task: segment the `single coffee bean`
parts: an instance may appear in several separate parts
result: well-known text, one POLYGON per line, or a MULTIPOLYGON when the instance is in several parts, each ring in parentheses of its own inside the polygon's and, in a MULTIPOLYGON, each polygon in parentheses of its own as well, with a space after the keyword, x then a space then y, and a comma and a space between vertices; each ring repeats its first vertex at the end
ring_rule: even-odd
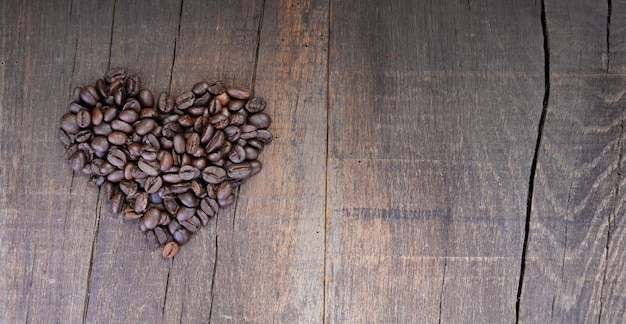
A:
POLYGON ((243 179, 249 176, 249 175, 251 171, 250 163, 248 162, 241 162, 243 163, 233 164, 227 167, 226 171, 229 178, 234 179, 243 179))
POLYGON ((245 146, 244 148, 246 161, 247 160, 255 160, 257 159, 259 155, 259 151, 256 149, 250 146, 245 146))
POLYGON ((79 143, 84 143, 91 140, 93 137, 93 132, 90 130, 88 128, 77 133, 75 137, 75 141, 79 143))
POLYGON ((187 138, 186 143, 185 151, 190 154, 194 154, 199 148, 200 142, 200 136, 196 133, 191 133, 189 137, 187 138))
POLYGON ((179 177, 178 173, 166 173, 162 175, 163 182, 164 181, 172 184, 179 183, 183 180, 179 177))
POLYGON ((250 165, 251 169, 249 176, 253 176, 257 174, 261 171, 262 167, 262 163, 260 161, 256 160, 252 161, 250 161, 250 165))
POLYGON ((144 183, 143 187, 149 194, 157 193, 162 186, 163 182, 162 178, 159 176, 153 177, 155 176, 151 177, 148 177, 144 183))
POLYGON ((104 79, 107 83, 111 83, 116 80, 125 79, 126 77, 126 71, 122 68, 113 68, 106 72, 104 79))
POLYGON ((231 114, 229 117, 229 125, 240 126, 246 123, 246 114, 242 113, 238 113, 234 114, 231 114))
POLYGON ((114 183, 118 183, 124 180, 124 173, 122 170, 118 170, 111 173, 106 177, 108 182, 109 181, 114 183))
POLYGON ((139 118, 139 114, 134 110, 133 110, 127 109, 129 110, 124 110, 118 113, 118 119, 129 124, 132 124, 136 122, 139 118))
POLYGON ((213 136, 215 132, 215 128, 211 125, 208 125, 204 131, 202 133, 202 137, 201 135, 200 141, 202 144, 206 144, 213 136))
POLYGON ((121 120, 117 119, 111 122, 111 126, 114 131, 118 131, 122 132, 126 134, 132 134, 134 130, 133 126, 121 120))
POLYGON ((210 100, 209 105, 208 112, 209 110, 209 115, 214 115, 222 111, 222 103, 216 98, 212 98, 214 99, 210 100))
POLYGON ((200 96, 196 95, 196 98, 194 102, 194 106, 196 106, 206 108, 212 98, 212 95, 209 93, 207 92, 200 96))
POLYGON ((86 165, 87 161, 87 156, 85 152, 81 150, 77 150, 69 159, 70 164, 73 170, 78 171, 82 170, 86 165))
POLYGON ((116 171, 116 168, 111 163, 104 161, 99 165, 98 172, 103 176, 107 176, 112 173, 116 171))
POLYGON ((161 93, 158 99, 157 106, 159 111, 163 112, 164 113, 169 113, 173 110, 174 106, 174 100, 169 95, 165 93, 161 93))
POLYGON ((62 116, 60 124, 60 127, 64 130, 69 134, 76 134, 81 130, 77 123, 77 118, 76 114, 69 112, 62 116))
POLYGON ((187 128, 193 126, 195 122, 195 120, 192 116, 188 115, 180 115, 177 121, 179 125, 180 125, 184 128, 187 128))
POLYGON ((184 206, 189 207, 197 207, 199 203, 199 199, 197 198, 193 192, 187 191, 177 196, 178 199, 184 206))
POLYGON ((152 207, 148 209, 147 209, 141 218, 140 223, 146 230, 155 229, 157 226, 159 222, 160 218, 160 211, 158 208, 152 207))
POLYGON ((207 91, 213 95, 218 95, 225 92, 227 88, 227 86, 223 83, 220 81, 214 83, 207 88, 207 91))
POLYGON ((195 212, 196 208, 191 207, 187 207, 181 206, 178 210, 175 216, 176 219, 180 222, 186 220, 192 216, 195 212))
POLYGON ((115 91, 113 95, 115 104, 119 107, 123 107, 123 106, 126 101, 126 96, 127 96, 125 87, 121 86, 115 90, 115 91))
POLYGON ((200 222, 198 218, 195 222, 193 221, 192 220, 192 219, 197 216, 193 216, 187 220, 183 221, 180 222, 181 225, 191 233, 194 233, 198 231, 200 226, 200 222), (196 223, 197 222, 198 224, 197 227, 195 223, 196 223))
POLYGON ((228 86, 226 91, 230 97, 232 97, 238 99, 249 99, 252 94, 253 93, 249 90, 244 88, 233 86, 228 86))
POLYGON ((233 188, 231 184, 230 183, 225 181, 220 184, 217 189, 217 199, 220 200, 224 200, 228 198, 232 193, 233 188))
POLYGON ((148 161, 155 161, 157 158, 158 153, 156 149, 151 145, 149 144, 141 146, 140 155, 143 160, 148 161))
POLYGON ((236 100, 231 100, 227 108, 230 112, 237 112, 241 110, 245 105, 246 101, 245 100, 241 100, 235 99, 236 100))
POLYGON ((182 245, 186 244, 189 240, 190 238, 190 234, 186 229, 182 228, 181 229, 172 234, 173 238, 178 244, 182 245))
POLYGON ((123 169, 126 164, 127 160, 125 153, 119 149, 115 148, 115 149, 110 150, 108 154, 107 155, 107 161, 119 169, 123 169))
POLYGON ((99 96, 97 95, 97 91, 93 85, 89 85, 82 89, 80 93, 80 97, 83 103, 84 103, 90 107, 94 107, 97 103, 99 99, 99 96))
POLYGON ((122 192, 127 196, 128 196, 132 195, 136 193, 138 188, 138 185, 135 181, 131 180, 124 180, 119 183, 119 186, 122 192))
POLYGON ((122 107, 122 111, 125 110, 132 110, 138 113, 139 113, 141 109, 141 105, 139 101, 137 99, 133 98, 128 98, 125 102, 122 107))
POLYGON ((200 209, 197 209, 196 211, 196 215, 200 221, 202 223, 199 225, 203 226, 206 226, 208 223, 210 219, 210 216, 209 216, 200 209))
POLYGON ((174 145, 174 150, 177 152, 175 153, 181 154, 185 152, 186 148, 186 143, 185 138, 181 135, 177 135, 179 134, 175 135, 173 139, 174 145))
POLYGON ((116 107, 104 107, 103 110, 103 120, 108 123, 109 123, 118 117, 119 111, 116 107))
POLYGON ((58 132, 58 135, 60 140, 66 147, 70 145, 74 142, 74 137, 70 135, 64 130, 60 128, 58 132))
POLYGON ((140 77, 136 74, 131 74, 126 80, 127 95, 131 97, 134 97, 138 95, 141 88, 141 81, 140 77))
POLYGON ((190 190, 199 198, 203 198, 204 194, 204 189, 202 185, 197 181, 196 180, 192 180, 191 182, 190 180, 190 190))
POLYGON ((200 174, 199 170, 190 165, 185 165, 180 168, 178 174, 181 180, 186 181, 188 181, 197 178, 200 174))
POLYGON ((172 193, 177 194, 183 193, 189 190, 190 186, 190 183, 188 182, 180 182, 182 183, 173 184, 169 187, 172 192, 172 193))
POLYGON ((240 138, 246 140, 256 138, 258 135, 256 126, 251 124, 245 124, 241 126, 240 127, 240 131, 241 133, 240 138))
POLYGON ((270 126, 271 122, 271 118, 267 114, 260 112, 261 113, 256 113, 249 116, 248 119, 248 123, 255 126, 259 129, 266 129, 270 126))
POLYGON ((164 258, 172 258, 178 253, 179 249, 179 247, 177 243, 175 242, 169 242, 165 244, 163 248, 162 254, 164 258))
POLYGON ((138 160, 141 156, 142 148, 143 146, 138 143, 131 143, 127 145, 128 154, 128 158, 133 161, 138 160))
POLYGON ((228 154, 228 158, 231 162, 235 163, 239 163, 244 161, 246 157, 245 151, 244 148, 238 145, 234 145, 231 150, 228 154))
POLYGON ((235 142, 239 139, 241 132, 240 133, 240 128, 234 125, 230 125, 223 130, 225 137, 226 140, 231 142, 235 142))
POLYGON ((148 89, 142 89, 139 93, 138 98, 140 103, 142 107, 154 107, 154 97, 152 92, 148 89))
POLYGON ((123 192, 116 191, 112 196, 110 200, 113 213, 117 214, 121 212, 123 208, 124 197, 122 193, 123 192))
POLYGON ((91 114, 91 123, 96 126, 101 124, 103 121, 104 116, 100 107, 96 107, 92 109, 91 114))
POLYGON ((104 197, 108 199, 108 200, 112 199, 112 198, 115 193, 115 187, 113 183, 107 181, 107 182, 104 183, 103 189, 104 197))
POLYGON ((266 106, 266 103, 264 99, 259 97, 256 97, 251 99, 247 102, 245 107, 247 111, 251 113, 255 113, 260 112, 264 110, 266 106))
POLYGON ((113 132, 108 135, 108 139, 111 144, 118 145, 122 145, 126 143, 128 139, 128 137, 125 133, 118 131, 114 131, 116 132, 113 132))
POLYGON ((186 91, 188 92, 184 92, 177 97, 175 101, 176 103, 176 107, 181 110, 184 110, 192 106, 194 102, 195 98, 194 92, 190 91, 186 91))
POLYGON ((86 128, 90 126, 91 124, 91 116, 88 110, 84 109, 82 109, 76 114, 77 124, 80 128, 86 128))
POLYGON ((160 166, 159 166, 157 161, 147 161, 140 159, 137 164, 137 165, 141 171, 150 176, 158 176, 160 172, 160 166))
MULTIPOLYGON (((149 200, 149 194, 145 192, 139 192, 135 199, 134 210, 137 213, 144 213, 146 210, 148 206, 149 200)), ((156 221, 157 223, 158 221, 158 217, 156 221)))
POLYGON ((257 139, 267 144, 268 143, 269 143, 272 141, 273 137, 272 133, 265 129, 260 129, 256 131, 257 135, 256 138, 257 139))
POLYGON ((169 170, 173 165, 173 157, 171 153, 167 151, 159 151, 157 158, 159 160, 161 168, 159 169, 164 172, 169 170))
POLYGON ((154 229, 154 232, 156 235, 158 243, 162 245, 167 243, 168 237, 166 232, 163 228, 159 226, 154 229))
POLYGON ((98 79, 95 83, 95 87, 97 91, 100 98, 104 98, 108 96, 108 91, 107 86, 104 80, 102 79, 98 79))
POLYGON ((148 133, 142 140, 142 142, 152 147, 158 152, 160 149, 160 143, 157 137, 152 133, 148 133))
POLYGON ((210 153, 219 149, 223 145, 224 145, 225 140, 225 136, 223 132, 221 130, 217 130, 214 135, 208 143, 205 148, 205 153, 210 153))
POLYGON ((207 92, 209 85, 208 83, 204 82, 198 82, 192 87, 192 91, 194 95, 198 97, 203 95, 207 92))
POLYGON ((223 114, 219 113, 214 115, 209 118, 209 123, 215 127, 217 129, 223 129, 227 127, 228 125, 229 120, 227 116, 223 114))
POLYGON ((207 183, 214 184, 218 184, 225 180, 226 176, 226 172, 223 168, 216 166, 209 166, 202 170, 202 177, 207 183))
POLYGON ((218 203, 221 207, 225 207, 230 205, 234 203, 235 199, 235 198, 234 194, 229 195, 226 199, 221 199, 223 200, 218 199, 218 203))
POLYGON ((229 104, 230 100, 230 99, 229 95, 225 92, 214 97, 221 103, 222 106, 226 106, 229 104))

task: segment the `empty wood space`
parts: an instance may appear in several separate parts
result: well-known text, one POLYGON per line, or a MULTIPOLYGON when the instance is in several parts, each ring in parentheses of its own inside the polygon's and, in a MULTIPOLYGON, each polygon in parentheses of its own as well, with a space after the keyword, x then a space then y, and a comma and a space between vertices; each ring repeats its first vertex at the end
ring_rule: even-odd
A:
POLYGON ((0 323, 622 323, 626 320, 626 238, 624 161, 626 102, 626 5, 625 1, 504 1, 496 0, 440 1, 309 0, 217 1, 183 0, 161 1, 29 1, 0 2, 0 323), (203 79, 249 87, 267 100, 275 140, 262 152, 263 171, 240 186, 236 203, 223 210, 171 259, 163 259, 159 250, 149 250, 143 233, 113 213, 101 190, 88 184, 88 176, 71 171, 57 135, 59 119, 66 112, 73 87, 95 82, 111 67, 124 67, 140 75, 145 88, 179 94, 203 79))

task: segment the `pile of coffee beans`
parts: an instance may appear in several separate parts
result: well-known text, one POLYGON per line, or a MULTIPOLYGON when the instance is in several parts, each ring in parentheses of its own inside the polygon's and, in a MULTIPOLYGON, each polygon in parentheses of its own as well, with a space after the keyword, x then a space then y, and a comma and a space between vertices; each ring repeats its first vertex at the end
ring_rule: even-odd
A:
POLYGON ((140 230, 145 232, 149 245, 154 248, 163 247, 163 257, 170 258, 178 253, 179 246, 188 242, 192 234, 207 224, 220 208, 233 204, 236 199, 236 190, 243 180, 259 173, 262 165, 258 158, 265 145, 272 141, 273 136, 268 130, 272 120, 264 111, 267 103, 247 89, 218 82, 210 84, 206 82, 196 83, 191 90, 174 97, 162 92, 156 99, 150 90, 142 88, 140 77, 121 68, 113 68, 94 83, 74 89, 68 111, 60 120, 59 138, 66 148, 65 155, 72 169, 90 176, 90 183, 101 186, 115 213, 122 213, 124 219, 138 224, 140 230))

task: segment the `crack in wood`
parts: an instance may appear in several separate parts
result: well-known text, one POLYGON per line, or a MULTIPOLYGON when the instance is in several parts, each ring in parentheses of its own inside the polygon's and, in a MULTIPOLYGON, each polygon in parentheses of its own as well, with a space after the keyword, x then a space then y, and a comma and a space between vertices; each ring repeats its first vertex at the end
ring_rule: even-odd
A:
POLYGON ((532 212, 532 206, 534 183, 537 168, 539 153, 541 146, 542 135, 545 123, 549 101, 550 89, 550 61, 549 38, 547 24, 545 0, 541 0, 541 23, 543 35, 544 63, 544 82, 545 86, 542 110, 537 131, 537 136, 533 159, 532 160, 529 178, 527 200, 525 227, 520 267, 520 271, 517 296, 515 308, 515 313, 516 323, 520 323, 520 309, 524 280, 528 243, 530 228, 530 224, 532 212))

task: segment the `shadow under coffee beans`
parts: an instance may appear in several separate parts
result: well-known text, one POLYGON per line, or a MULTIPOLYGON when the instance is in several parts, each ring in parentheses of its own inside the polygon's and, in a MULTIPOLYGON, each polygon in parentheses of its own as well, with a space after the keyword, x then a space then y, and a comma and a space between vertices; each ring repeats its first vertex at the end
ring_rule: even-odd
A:
POLYGON ((264 111, 267 103, 247 89, 218 82, 211 84, 202 81, 176 97, 162 92, 156 100, 151 90, 141 88, 141 78, 136 74, 128 74, 124 68, 113 68, 94 83, 74 89, 68 112, 62 116, 60 121, 59 138, 66 148, 65 155, 72 169, 90 176, 90 183, 102 187, 114 213, 122 213, 125 219, 138 224, 140 230, 144 232, 150 247, 163 247, 163 257, 168 258, 175 256, 182 245, 224 207, 234 203, 236 190, 243 180, 259 173, 263 165, 257 159, 263 148, 274 139, 268 129, 272 120, 264 111))

